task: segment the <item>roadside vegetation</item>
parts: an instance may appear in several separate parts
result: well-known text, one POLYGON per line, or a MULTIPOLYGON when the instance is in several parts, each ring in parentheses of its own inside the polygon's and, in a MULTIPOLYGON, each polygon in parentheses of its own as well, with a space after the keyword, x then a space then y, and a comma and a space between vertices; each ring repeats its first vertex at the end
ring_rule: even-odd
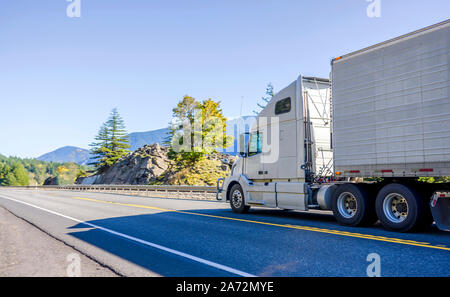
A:
POLYGON ((226 119, 223 114, 220 103, 210 99, 199 101, 192 97, 188 96, 184 96, 183 98, 173 110, 173 118, 167 143, 169 146, 168 158, 175 162, 173 166, 167 173, 162 175, 161 178, 166 184, 179 185, 214 185, 218 178, 224 177, 229 173, 217 168, 221 168, 221 161, 214 157, 219 153, 217 150, 226 148, 233 143, 233 137, 226 135, 226 119))
POLYGON ((432 177, 422 177, 418 179, 420 180, 419 181, 427 183, 450 183, 450 177, 436 177, 438 178, 432 177))
POLYGON ((232 144, 234 138, 226 135, 226 119, 223 115, 220 103, 209 99, 199 102, 195 98, 188 96, 184 96, 183 98, 173 110, 173 118, 167 143, 170 147, 169 156, 172 159, 189 166, 196 164, 212 153, 217 153, 219 148, 225 148, 232 144))
POLYGON ((0 186, 32 186, 43 185, 46 179, 55 177, 59 185, 73 184, 77 177, 86 174, 90 167, 80 165, 73 163, 61 163, 40 161, 36 159, 23 159, 15 157, 7 157, 0 155, 0 186))

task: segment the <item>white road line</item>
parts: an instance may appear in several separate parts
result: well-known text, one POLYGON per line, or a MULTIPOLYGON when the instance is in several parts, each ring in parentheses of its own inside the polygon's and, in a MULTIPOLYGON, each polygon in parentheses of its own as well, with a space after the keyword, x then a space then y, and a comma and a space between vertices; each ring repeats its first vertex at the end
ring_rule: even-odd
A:
POLYGON ((81 223, 114 235, 152 247, 163 251, 183 257, 203 264, 209 266, 225 271, 241 276, 246 277, 255 277, 257 276, 236 269, 201 258, 182 252, 169 248, 150 242, 119 232, 106 228, 87 222, 68 216, 47 209, 25 202, 11 198, 0 195, 1 198, 13 201, 30 206, 35 208, 76 222, 81 223))

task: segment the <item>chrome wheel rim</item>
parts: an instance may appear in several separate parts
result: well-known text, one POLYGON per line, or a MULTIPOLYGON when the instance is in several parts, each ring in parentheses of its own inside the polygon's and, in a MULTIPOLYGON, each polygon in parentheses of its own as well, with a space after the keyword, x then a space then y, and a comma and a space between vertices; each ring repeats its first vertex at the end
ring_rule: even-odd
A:
POLYGON ((397 193, 391 193, 385 197, 383 204, 383 210, 385 215, 391 222, 396 223, 401 223, 407 218, 409 209, 408 204, 405 198, 401 195, 397 193))
POLYGON ((348 192, 345 192, 340 194, 337 200, 337 205, 340 215, 347 219, 355 216, 357 211, 357 202, 356 198, 352 193, 348 192))
POLYGON ((236 208, 240 208, 242 204, 243 200, 241 191, 239 190, 235 190, 232 194, 232 202, 234 207, 236 208))

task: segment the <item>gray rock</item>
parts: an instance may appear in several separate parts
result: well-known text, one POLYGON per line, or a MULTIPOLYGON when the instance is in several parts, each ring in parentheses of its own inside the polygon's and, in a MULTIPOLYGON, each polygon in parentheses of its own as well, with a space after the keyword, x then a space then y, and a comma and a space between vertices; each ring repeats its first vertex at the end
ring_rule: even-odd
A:
POLYGON ((49 177, 44 181, 43 185, 57 185, 59 184, 58 179, 58 177, 49 177))
MULTIPOLYGON (((142 185, 146 185, 162 178, 166 180, 169 176, 173 174, 174 162, 168 158, 169 148, 156 143, 152 145, 146 145, 138 149, 134 152, 121 158, 118 162, 96 177, 94 184, 121 184, 142 185)), ((221 153, 206 156, 209 160, 221 160, 226 158, 233 162, 235 161, 236 157, 221 153)), ((228 171, 229 169, 227 165, 218 167, 218 170, 228 171)))
POLYGON ((133 153, 126 156, 121 159, 115 164, 106 170, 95 182, 95 184, 122 184, 145 185, 150 183, 155 180, 168 169, 172 162, 168 159, 167 154, 169 150, 167 147, 162 147, 158 144, 151 145, 146 145, 138 149, 133 153))

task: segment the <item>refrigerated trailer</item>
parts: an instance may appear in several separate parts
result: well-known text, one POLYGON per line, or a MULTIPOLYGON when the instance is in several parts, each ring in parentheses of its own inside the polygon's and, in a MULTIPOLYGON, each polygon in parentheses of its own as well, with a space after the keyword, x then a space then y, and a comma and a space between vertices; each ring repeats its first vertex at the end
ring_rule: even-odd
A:
POLYGON ((275 95, 258 116, 246 138, 243 134, 240 143, 248 137, 248 141, 240 151, 241 157, 232 166, 230 177, 218 181, 218 199, 229 201, 233 212, 244 213, 252 206, 305 211, 311 209, 331 210, 339 224, 350 226, 369 225, 379 220, 385 228, 396 231, 405 232, 429 225, 434 221, 441 230, 450 230, 450 186, 447 181, 450 174, 450 81, 449 61, 450 42, 450 20, 443 22, 331 60, 331 79, 302 76, 275 95), (439 182, 424 182, 422 178, 432 178, 439 182))

